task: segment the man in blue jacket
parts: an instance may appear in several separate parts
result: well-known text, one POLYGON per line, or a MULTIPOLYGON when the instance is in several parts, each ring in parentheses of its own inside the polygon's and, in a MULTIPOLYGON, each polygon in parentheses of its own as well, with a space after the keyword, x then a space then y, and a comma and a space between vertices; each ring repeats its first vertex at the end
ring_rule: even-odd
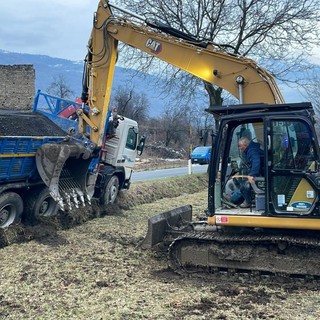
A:
POLYGON ((241 184, 239 190, 232 193, 230 200, 234 203, 239 203, 240 200, 244 200, 240 206, 242 208, 249 208, 251 205, 251 185, 254 181, 254 178, 261 175, 261 170, 263 158, 263 150, 260 149, 260 144, 254 142, 246 137, 239 138, 238 146, 242 156, 242 168, 240 173, 248 177, 241 184))

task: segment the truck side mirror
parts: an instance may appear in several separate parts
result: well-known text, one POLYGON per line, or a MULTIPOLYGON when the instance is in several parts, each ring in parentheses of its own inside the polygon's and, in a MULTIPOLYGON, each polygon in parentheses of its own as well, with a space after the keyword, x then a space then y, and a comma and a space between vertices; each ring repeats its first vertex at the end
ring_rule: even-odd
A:
POLYGON ((137 147, 137 153, 139 156, 142 155, 144 149, 145 141, 145 136, 142 136, 137 147))

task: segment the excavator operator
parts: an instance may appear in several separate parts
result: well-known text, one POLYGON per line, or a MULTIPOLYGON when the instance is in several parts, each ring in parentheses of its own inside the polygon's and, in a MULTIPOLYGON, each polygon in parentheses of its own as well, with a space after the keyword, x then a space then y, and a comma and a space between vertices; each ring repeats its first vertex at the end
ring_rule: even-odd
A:
POLYGON ((240 204, 240 208, 247 208, 251 207, 252 202, 251 191, 251 184, 254 183, 254 178, 262 175, 262 170, 263 152, 260 148, 260 144, 251 140, 249 136, 243 136, 239 139, 238 146, 242 158, 241 167, 241 175, 247 176, 240 183, 239 189, 234 191, 231 195, 225 195, 226 199, 231 202, 235 204, 240 204))

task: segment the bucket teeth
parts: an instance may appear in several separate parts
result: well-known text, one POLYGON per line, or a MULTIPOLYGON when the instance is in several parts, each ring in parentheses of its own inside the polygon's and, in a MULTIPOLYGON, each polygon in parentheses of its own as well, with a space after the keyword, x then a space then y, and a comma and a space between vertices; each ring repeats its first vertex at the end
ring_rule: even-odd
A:
POLYGON ((72 195, 73 203, 74 203, 76 208, 79 208, 79 202, 77 196, 77 194, 75 190, 72 190, 72 195))
POLYGON ((80 201, 83 207, 84 205, 85 207, 85 200, 83 192, 81 190, 77 190, 77 193, 80 199, 80 201))
POLYGON ((69 194, 67 193, 65 193, 65 200, 67 204, 69 210, 73 209, 72 208, 71 198, 69 194))
POLYGON ((61 191, 59 194, 64 196, 57 196, 51 195, 58 204, 61 210, 65 211, 67 207, 70 211, 75 208, 78 209, 80 206, 85 207, 87 203, 88 204, 91 205, 91 199, 89 195, 88 194, 84 194, 81 190, 77 189, 72 189, 74 190, 66 191, 61 191))
POLYGON ((65 211, 65 207, 64 202, 62 197, 60 197, 56 198, 57 199, 53 198, 57 201, 59 208, 63 211, 65 211))
POLYGON ((86 199, 89 205, 91 205, 91 198, 87 193, 86 195, 86 199))

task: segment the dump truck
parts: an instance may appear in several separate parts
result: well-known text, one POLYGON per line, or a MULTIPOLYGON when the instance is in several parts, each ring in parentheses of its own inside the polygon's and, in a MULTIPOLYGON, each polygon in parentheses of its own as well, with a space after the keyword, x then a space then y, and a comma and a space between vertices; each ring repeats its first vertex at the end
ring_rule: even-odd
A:
POLYGON ((35 97, 33 108, 30 112, 13 110, 0 110, 0 228, 5 228, 14 223, 18 223, 22 220, 30 222, 42 217, 48 217, 56 215, 59 209, 66 211, 81 207, 91 203, 92 198, 97 198, 102 208, 114 202, 120 190, 129 188, 131 175, 137 155, 142 153, 144 137, 139 143, 137 122, 119 115, 112 108, 106 112, 106 118, 100 129, 103 140, 102 145, 98 147, 90 137, 89 126, 85 135, 80 133, 78 117, 73 116, 80 110, 90 115, 89 107, 76 102, 46 94, 38 91, 35 97), (68 156, 75 150, 82 149, 81 158, 68 156))

